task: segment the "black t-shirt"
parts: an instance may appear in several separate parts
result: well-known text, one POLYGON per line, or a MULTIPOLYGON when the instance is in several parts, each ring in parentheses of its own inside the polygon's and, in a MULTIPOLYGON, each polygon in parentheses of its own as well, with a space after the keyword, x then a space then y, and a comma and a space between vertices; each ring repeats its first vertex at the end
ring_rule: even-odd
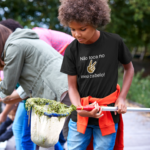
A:
MULTIPOLYGON (((69 75, 77 75, 77 84, 79 93, 81 98, 84 97, 90 96, 98 98, 103 98, 109 95, 115 91, 116 89, 117 82, 118 78, 118 62, 122 63, 123 64, 128 64, 132 59, 132 57, 128 49, 119 35, 105 32, 104 31, 100 31, 100 35, 99 39, 95 42, 91 44, 83 44, 79 43, 76 39, 67 47, 64 57, 61 69, 61 72, 65 73, 69 75)), ((98 125, 98 119, 93 118, 89 118, 89 124, 98 125)), ((72 112, 72 113, 71 117, 73 121, 77 121, 77 113, 76 111, 72 112)), ((112 116, 114 120, 115 124, 119 122, 119 115, 114 116, 114 112, 112 112, 112 116)), ((110 106, 114 106, 114 104, 110 104, 110 106)))

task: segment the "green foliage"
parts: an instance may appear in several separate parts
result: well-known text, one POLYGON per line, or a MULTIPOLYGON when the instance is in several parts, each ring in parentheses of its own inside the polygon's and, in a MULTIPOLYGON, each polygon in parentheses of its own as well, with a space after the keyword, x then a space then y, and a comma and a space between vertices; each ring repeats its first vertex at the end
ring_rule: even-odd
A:
POLYGON ((73 105, 72 105, 69 107, 66 105, 62 103, 58 102, 54 100, 51 100, 43 98, 31 98, 27 99, 25 106, 27 111, 30 111, 32 107, 33 108, 35 109, 35 113, 39 115, 40 116, 44 114, 44 112, 46 112, 50 114, 50 113, 65 114, 69 114, 67 115, 71 114, 72 111, 76 110, 76 107, 73 105), (46 105, 47 104, 49 105, 46 105))
POLYGON ((9 0, 1 0, 0 3, 0 12, 1 12, 0 16, 0 20, 5 19, 11 18, 19 22, 22 26, 26 27, 31 28, 35 26, 42 26, 44 25, 51 29, 59 30, 61 31, 65 31, 65 29, 60 25, 58 20, 57 18, 58 14, 59 0, 41 0, 43 1, 37 0, 13 0, 15 1, 9 0))
POLYGON ((119 35, 125 39, 125 43, 131 48, 131 47, 140 46, 147 46, 150 42, 150 30, 149 26, 150 22, 149 15, 150 17, 150 1, 148 0, 109 0, 110 5, 111 9, 111 23, 107 26, 105 30, 110 32, 119 34, 119 35))
MULTIPOLYGON (((144 78, 142 78, 142 73, 143 75, 144 70, 141 71, 134 75, 134 76, 130 89, 128 93, 127 98, 128 99, 135 102, 139 103, 145 106, 146 107, 150 107, 150 76, 148 76, 144 78)), ((123 80, 122 82, 123 76, 122 70, 120 67, 119 71, 118 82, 120 85, 121 87, 122 85, 123 80)))
POLYGON ((150 1, 146 0, 142 1, 143 0, 130 0, 131 7, 129 8, 132 9, 134 12, 134 16, 133 16, 135 21, 139 21, 138 20, 142 21, 147 13, 147 15, 150 15, 150 1))

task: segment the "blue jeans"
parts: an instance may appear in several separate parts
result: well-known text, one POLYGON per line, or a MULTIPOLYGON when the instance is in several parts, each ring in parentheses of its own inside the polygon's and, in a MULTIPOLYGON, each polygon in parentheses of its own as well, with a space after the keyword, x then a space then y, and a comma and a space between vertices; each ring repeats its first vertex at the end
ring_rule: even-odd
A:
POLYGON ((13 123, 13 128, 12 126, 14 137, 15 137, 16 149, 17 150, 23 150, 22 147, 21 143, 22 135, 23 131, 22 133, 23 129, 24 118, 25 112, 24 103, 20 102, 18 107, 17 110, 15 117, 15 119, 13 123))
POLYGON ((30 123, 28 126, 28 118, 29 118, 26 109, 25 111, 24 120, 23 129, 22 140, 21 144, 22 146, 22 150, 35 150, 36 148, 36 144, 31 141, 31 116, 30 119, 30 123))
POLYGON ((24 103, 22 102, 20 102, 18 107, 17 110, 15 117, 15 119, 13 125, 13 131, 15 139, 16 145, 16 150, 35 150, 36 146, 31 140, 31 135, 30 130, 31 122, 30 120, 30 124, 28 127, 28 117, 26 109, 25 111, 24 103))
MULTIPOLYGON (((118 132, 109 135, 103 136, 102 137, 101 131, 99 127, 100 126, 92 125, 88 125, 86 129, 85 134, 84 134, 77 132, 77 123, 73 121, 70 118, 69 126, 69 130, 67 140, 67 146, 68 150, 86 150, 86 149, 90 142, 92 136, 93 134, 93 144, 94 150, 113 150, 115 144, 116 134, 118 132)), ((118 123, 116 124, 115 125, 115 129, 117 132, 118 127, 118 123)))

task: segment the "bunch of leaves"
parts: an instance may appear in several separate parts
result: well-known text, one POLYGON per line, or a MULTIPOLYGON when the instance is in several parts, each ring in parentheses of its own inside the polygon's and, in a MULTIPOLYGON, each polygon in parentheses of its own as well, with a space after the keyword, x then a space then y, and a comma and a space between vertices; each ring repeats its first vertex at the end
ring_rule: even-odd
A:
POLYGON ((51 100, 43 98, 29 98, 28 100, 27 98, 26 105, 25 103, 27 111, 30 111, 32 107, 33 108, 34 108, 36 114, 38 114, 40 116, 44 114, 45 112, 51 114, 49 113, 65 114, 69 114, 67 115, 71 114, 72 111, 76 110, 76 107, 73 105, 72 105, 69 107, 66 105, 62 103, 58 102, 54 100, 51 100))
MULTIPOLYGON (((142 75, 144 71, 144 69, 142 69, 142 70, 134 75, 131 86, 128 93, 127 98, 128 99, 135 102, 139 103, 146 107, 150 107, 150 76, 148 76, 143 78, 142 75)), ((121 67, 119 70, 118 83, 119 83, 121 87, 122 86, 123 80, 123 73, 121 67)))
POLYGON ((62 103, 58 102, 55 101, 54 103, 53 101, 49 103, 48 108, 48 112, 54 112, 60 114, 64 114, 69 113, 69 115, 72 111, 76 110, 76 107, 73 105, 72 105, 69 107, 66 105, 62 103))

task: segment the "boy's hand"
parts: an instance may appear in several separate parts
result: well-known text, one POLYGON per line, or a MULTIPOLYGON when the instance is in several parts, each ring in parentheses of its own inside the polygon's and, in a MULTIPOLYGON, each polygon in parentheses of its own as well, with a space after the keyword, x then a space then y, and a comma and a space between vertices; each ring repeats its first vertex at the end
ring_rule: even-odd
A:
POLYGON ((115 113, 115 116, 118 112, 118 114, 125 113, 126 113, 127 109, 127 107, 124 99, 120 97, 118 97, 117 101, 116 99, 115 107, 118 107, 118 109, 115 113))
POLYGON ((103 116, 104 115, 100 113, 102 113, 102 107, 99 112, 99 107, 98 103, 95 102, 90 105, 93 105, 96 107, 91 111, 90 110, 91 117, 95 118, 99 118, 103 116))
POLYGON ((95 107, 92 111, 78 110, 77 111, 78 114, 83 117, 88 117, 99 118, 103 116, 104 115, 100 113, 102 113, 102 108, 99 112, 99 107, 98 103, 94 102, 95 103, 89 104, 95 106, 95 107))

